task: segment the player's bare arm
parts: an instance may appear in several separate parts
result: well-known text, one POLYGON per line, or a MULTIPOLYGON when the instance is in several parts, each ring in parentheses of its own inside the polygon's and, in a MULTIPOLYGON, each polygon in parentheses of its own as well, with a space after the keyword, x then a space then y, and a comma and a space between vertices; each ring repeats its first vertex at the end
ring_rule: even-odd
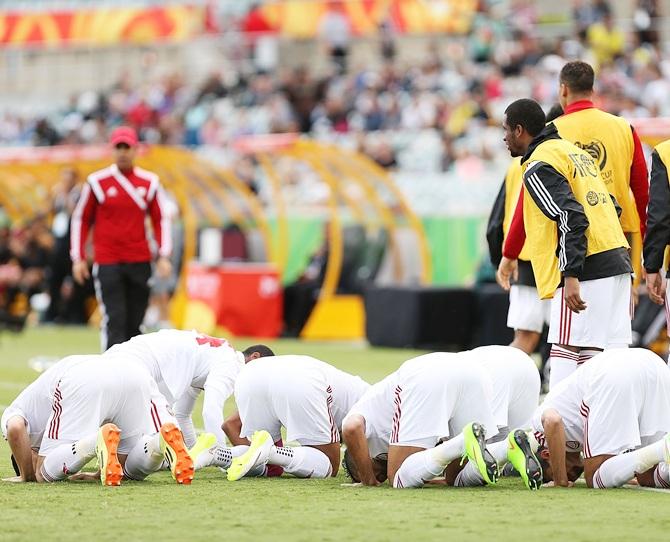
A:
POLYGON ((356 466, 360 480, 365 486, 378 486, 380 484, 374 474, 372 461, 369 454, 369 450, 365 433, 365 419, 359 415, 352 415, 346 419, 343 425, 343 438, 349 452, 356 466))
POLYGON ((550 454, 549 459, 553 474, 555 486, 568 487, 570 485, 567 473, 565 454, 566 446, 566 440, 565 429, 562 418, 556 409, 547 409, 542 416, 542 422, 548 449, 550 454))
POLYGON ((36 481, 34 464, 33 463, 33 456, 29 438, 26 428, 25 420, 19 416, 14 416, 7 421, 7 440, 19 468, 21 481, 25 482, 36 481))
POLYGON ((242 445, 250 445, 249 439, 240 436, 242 424, 238 410, 223 421, 222 429, 233 446, 242 445))

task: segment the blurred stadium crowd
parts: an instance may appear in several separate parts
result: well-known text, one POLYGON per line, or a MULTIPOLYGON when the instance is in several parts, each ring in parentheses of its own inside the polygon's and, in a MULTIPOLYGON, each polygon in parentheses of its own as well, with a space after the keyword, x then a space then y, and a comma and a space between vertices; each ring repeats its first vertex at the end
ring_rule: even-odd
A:
MULTIPOLYGON (((639 0, 632 27, 625 30, 615 21, 608 1, 576 1, 569 35, 547 42, 538 33, 538 14, 534 1, 515 0, 508 11, 495 8, 498 2, 481 2, 468 37, 430 42, 420 65, 408 65, 396 58, 397 49, 392 29, 384 25, 380 29, 378 61, 371 66, 357 66, 347 60, 352 38, 347 19, 334 10, 320 26, 319 35, 333 61, 328 73, 316 73, 311 67, 281 68, 271 72, 255 69, 253 62, 225 72, 214 71, 204 82, 186 80, 179 72, 135 82, 126 74, 120 73, 116 84, 102 91, 88 90, 72 96, 67 106, 40 117, 26 117, 6 112, 0 120, 0 143, 4 145, 48 145, 104 142, 111 127, 128 123, 137 129, 144 140, 153 143, 224 146, 240 135, 293 132, 309 133, 321 137, 355 133, 357 145, 385 167, 397 166, 395 133, 429 129, 437 132, 442 143, 438 170, 447 171, 458 160, 472 155, 490 161, 499 150, 497 129, 490 137, 481 137, 483 126, 499 126, 503 106, 522 94, 549 105, 555 100, 557 72, 568 59, 581 58, 598 66, 600 108, 628 117, 661 116, 669 114, 670 66, 655 29, 656 1, 639 0), (387 137, 364 137, 387 131, 387 137)), ((253 9, 234 23, 238 30, 254 28, 253 9)))
MULTIPOLYGON (((123 123, 134 127, 146 143, 224 148, 240 136, 273 133, 299 132, 325 139, 345 138, 385 168, 413 169, 418 160, 414 153, 401 151, 412 133, 428 134, 437 156, 428 167, 435 173, 456 171, 462 163, 506 163, 508 157, 501 140, 500 124, 504 107, 517 96, 531 97, 548 107, 556 101, 557 74, 567 60, 580 58, 597 66, 598 107, 627 118, 670 115, 670 58, 656 28, 658 9, 656 0, 638 0, 631 25, 618 22, 607 0, 574 1, 571 26, 562 37, 548 40, 538 34, 538 14, 534 1, 513 0, 509 9, 501 10, 498 2, 481 1, 468 36, 429 41, 421 63, 411 66, 400 59, 392 27, 382 24, 379 30, 377 61, 365 66, 357 65, 348 57, 354 38, 336 9, 320 24, 319 39, 332 62, 325 72, 309 65, 265 71, 253 65, 254 40, 246 44, 248 59, 233 70, 213 71, 205 81, 191 81, 178 72, 138 81, 121 72, 115 85, 102 90, 89 89, 72 96, 67 105, 37 117, 4 110, 0 117, 0 146, 106 143, 110 130, 123 123)), ((77 190, 65 171, 58 206, 23 224, 11 225, 5 215, 0 216, 0 311, 18 314, 33 294, 50 291, 52 302, 45 319, 77 322, 85 318, 82 299, 61 265, 69 262, 66 245, 67 233, 54 219, 60 212, 71 213, 70 202, 77 190)), ((235 165, 238 176, 257 192, 254 164, 245 157, 235 165)), ((245 16, 226 22, 230 31, 256 31, 253 6, 245 16)))

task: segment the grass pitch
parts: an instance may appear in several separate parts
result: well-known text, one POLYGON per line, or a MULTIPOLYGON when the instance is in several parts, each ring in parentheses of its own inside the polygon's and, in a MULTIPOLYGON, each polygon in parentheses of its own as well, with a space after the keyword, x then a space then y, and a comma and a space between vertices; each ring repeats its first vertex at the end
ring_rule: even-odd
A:
MULTIPOLYGON (((340 485, 347 482, 343 474, 331 480, 259 479, 228 483, 217 468, 198 472, 192 486, 175 486, 168 473, 160 473, 141 483, 126 482, 120 488, 104 488, 98 484, 68 482, 49 485, 0 483, 0 540, 205 540, 256 541, 271 540, 312 541, 467 540, 525 541, 530 540, 667 540, 670 527, 668 516, 669 494, 628 489, 599 491, 579 487, 568 489, 545 489, 532 493, 522 488, 519 479, 504 480, 495 487, 471 489, 436 488, 396 491, 387 488, 353 488, 340 485)), ((36 355, 59 356, 98 350, 97 333, 91 329, 63 328, 37 328, 20 335, 0 335, 0 408, 4 408, 36 374, 26 361, 36 355)), ((373 349, 361 346, 279 341, 272 344, 278 353, 308 353, 375 382, 417 352, 402 350, 373 349)), ((5 441, 0 443, 0 478, 13 475, 5 441)), ((238 348, 248 346, 252 341, 235 341, 238 348)), ((195 416, 196 425, 200 424, 199 411, 195 416)))

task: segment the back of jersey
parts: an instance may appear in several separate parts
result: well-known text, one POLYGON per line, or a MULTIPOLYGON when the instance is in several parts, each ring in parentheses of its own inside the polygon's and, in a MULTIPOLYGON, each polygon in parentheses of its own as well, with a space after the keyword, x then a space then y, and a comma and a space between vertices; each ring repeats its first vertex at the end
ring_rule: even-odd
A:
POLYGON ((158 332, 137 336, 124 343, 116 345, 104 354, 131 357, 146 368, 157 383, 160 390, 170 404, 176 402, 190 386, 202 389, 212 364, 224 350, 232 350, 230 344, 223 339, 211 337, 192 330, 162 330, 158 332))

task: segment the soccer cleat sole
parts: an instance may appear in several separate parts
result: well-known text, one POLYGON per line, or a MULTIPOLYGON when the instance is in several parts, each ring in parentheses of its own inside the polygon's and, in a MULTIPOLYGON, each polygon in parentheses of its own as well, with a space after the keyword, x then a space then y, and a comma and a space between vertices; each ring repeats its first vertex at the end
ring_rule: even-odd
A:
POLYGON ((123 475, 123 469, 118 459, 118 447, 120 440, 120 429, 115 425, 110 423, 102 426, 99 431, 96 446, 96 454, 100 471, 100 478, 103 486, 120 486, 123 475))
POLYGON ((484 427, 477 423, 471 423, 470 427, 476 442, 472 448, 466 451, 469 460, 473 461, 487 484, 492 485, 497 483, 499 476, 499 472, 497 463, 494 458, 486 448, 485 435, 484 427))
POLYGON ((532 451, 527 435, 523 430, 515 430, 511 436, 515 444, 523 454, 524 460, 523 473, 515 464, 514 466, 520 474, 526 486, 530 490, 537 490, 542 486, 543 478, 542 468, 536 456, 532 451))
POLYGON ((271 444, 273 439, 267 431, 257 431, 252 437, 249 450, 240 456, 234 459, 231 465, 227 471, 227 477, 228 481, 237 481, 246 475, 249 471, 255 467, 263 450, 263 447, 267 442, 269 438, 271 444))
POLYGON ((162 440, 164 444, 164 453, 174 480, 179 484, 187 485, 191 483, 194 477, 195 470, 193 460, 190 455, 183 440, 183 435, 176 425, 171 423, 167 423, 162 426, 160 431, 162 440))

